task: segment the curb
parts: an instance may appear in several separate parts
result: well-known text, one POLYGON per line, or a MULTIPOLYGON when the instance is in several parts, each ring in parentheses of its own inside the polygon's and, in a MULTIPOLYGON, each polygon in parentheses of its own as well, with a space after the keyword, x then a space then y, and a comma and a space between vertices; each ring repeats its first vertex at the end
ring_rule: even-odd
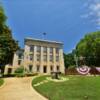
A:
POLYGON ((42 75, 37 75, 39 76, 36 76, 31 79, 31 83, 30 86, 33 91, 33 88, 35 92, 46 100, 50 100, 35 90, 33 86, 32 85, 32 80, 34 80, 36 78, 41 76, 42 75))
POLYGON ((3 78, 4 82, 0 87, 0 89, 4 87, 6 84, 4 79, 3 78))

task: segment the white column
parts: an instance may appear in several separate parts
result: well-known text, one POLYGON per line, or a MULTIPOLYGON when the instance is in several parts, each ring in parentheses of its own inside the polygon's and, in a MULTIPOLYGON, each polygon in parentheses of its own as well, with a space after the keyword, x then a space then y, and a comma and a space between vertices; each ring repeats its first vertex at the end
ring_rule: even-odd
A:
POLYGON ((59 57, 60 65, 60 70, 63 74, 65 71, 64 62, 63 53, 63 49, 60 49, 59 54, 60 59, 59 57))
POLYGON ((8 65, 5 66, 4 74, 8 74, 8 65))
POLYGON ((36 68, 37 70, 36 66, 37 68, 36 61, 37 61, 36 56, 37 56, 36 53, 36 49, 37 49, 35 45, 34 47, 34 51, 33 56, 34 54, 33 59, 33 72, 35 72, 37 71, 36 68))
POLYGON ((40 73, 43 73, 43 47, 41 45, 41 49, 40 60, 40 73))
POLYGON ((27 45, 25 45, 25 49, 24 56, 24 68, 28 69, 27 66, 28 68, 29 57, 30 47, 27 45))
POLYGON ((53 68, 55 72, 56 70, 56 50, 57 49, 53 48, 53 68))
POLYGON ((48 46, 47 51, 47 73, 48 73, 52 72, 50 70, 50 48, 48 46))
POLYGON ((14 53, 13 62, 13 67, 17 67, 18 65, 18 55, 16 54, 17 52, 14 53))

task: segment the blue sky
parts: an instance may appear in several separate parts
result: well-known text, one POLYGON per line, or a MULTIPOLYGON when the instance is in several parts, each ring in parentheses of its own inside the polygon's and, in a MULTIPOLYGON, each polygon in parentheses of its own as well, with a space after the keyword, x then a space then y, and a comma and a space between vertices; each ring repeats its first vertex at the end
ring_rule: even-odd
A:
POLYGON ((45 37, 45 39, 51 40, 62 41, 64 44, 64 52, 68 53, 69 52, 74 48, 81 38, 83 38, 85 34, 99 30, 100 30, 100 0, 0 0, 4 6, 5 12, 8 18, 7 23, 12 30, 14 38, 19 41, 20 46, 23 48, 24 46, 24 38, 27 37, 39 38, 42 39, 43 37, 42 33, 46 32, 47 34, 45 37))

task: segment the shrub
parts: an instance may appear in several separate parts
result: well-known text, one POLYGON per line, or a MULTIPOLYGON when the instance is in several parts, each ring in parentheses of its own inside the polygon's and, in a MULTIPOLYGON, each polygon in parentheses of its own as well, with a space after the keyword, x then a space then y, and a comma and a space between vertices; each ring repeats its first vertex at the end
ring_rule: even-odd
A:
POLYGON ((4 74, 3 77, 15 77, 17 75, 15 74, 4 74))
POLYGON ((37 73, 29 73, 25 74, 25 76, 34 76, 39 74, 37 73))
POLYGON ((1 77, 0 80, 0 86, 3 85, 4 81, 1 77))
POLYGON ((26 75, 23 73, 16 73, 16 77, 24 77, 26 75))
POLYGON ((23 73, 24 71, 24 67, 20 67, 16 69, 15 72, 16 73, 23 73))

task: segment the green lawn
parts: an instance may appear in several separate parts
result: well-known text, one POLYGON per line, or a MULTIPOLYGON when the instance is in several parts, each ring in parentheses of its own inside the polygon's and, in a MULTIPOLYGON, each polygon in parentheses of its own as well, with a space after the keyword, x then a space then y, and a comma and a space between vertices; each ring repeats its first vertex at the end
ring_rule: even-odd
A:
POLYGON ((4 80, 0 78, 0 87, 4 82, 4 80))
POLYGON ((38 86, 34 87, 34 83, 35 84, 42 81, 46 79, 46 76, 40 76, 42 77, 38 77, 32 81, 32 84, 35 89, 40 93, 46 97, 50 99, 48 100, 100 100, 100 76, 95 76, 97 77, 93 76, 65 76, 69 78, 69 80, 65 82, 60 83, 54 82, 49 81, 49 82, 42 84, 38 86))

